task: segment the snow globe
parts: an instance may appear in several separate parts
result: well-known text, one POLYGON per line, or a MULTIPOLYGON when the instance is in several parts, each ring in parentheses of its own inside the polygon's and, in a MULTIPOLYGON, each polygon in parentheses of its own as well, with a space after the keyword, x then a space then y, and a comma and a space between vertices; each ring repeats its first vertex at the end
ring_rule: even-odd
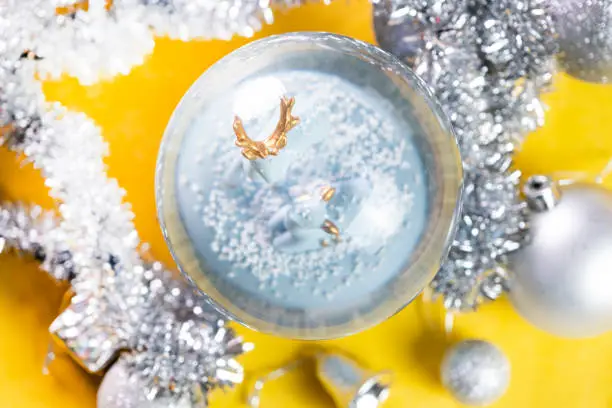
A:
POLYGON ((263 39, 246 45, 217 62, 196 81, 178 105, 166 129, 158 161, 156 187, 158 214, 166 240, 181 271, 226 316, 256 330, 297 339, 324 339, 348 335, 377 324, 403 308, 428 284, 445 256, 453 232, 461 196, 462 168, 456 141, 448 122, 423 82, 393 56, 367 43, 328 33, 292 33, 263 39))

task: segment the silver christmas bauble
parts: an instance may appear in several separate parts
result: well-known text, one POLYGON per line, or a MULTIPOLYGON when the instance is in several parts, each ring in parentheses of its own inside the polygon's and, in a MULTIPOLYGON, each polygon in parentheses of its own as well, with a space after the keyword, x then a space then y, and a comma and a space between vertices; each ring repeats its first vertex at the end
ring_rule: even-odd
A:
POLYGON ((125 363, 120 360, 109 369, 104 377, 97 394, 97 408, 193 408, 189 398, 185 397, 179 400, 175 400, 167 397, 154 399, 150 401, 145 398, 144 392, 137 378, 129 373, 125 363))
POLYGON ((530 224, 530 243, 509 258, 509 276, 510 298, 517 311, 531 323, 544 330, 563 337, 589 337, 598 335, 612 329, 612 192, 597 185, 585 184, 573 184, 561 188, 548 178, 541 176, 529 178, 524 190, 527 201, 533 212, 530 224))
POLYGON ((489 342, 478 340, 466 340, 455 345, 445 353, 441 368, 441 379, 444 386, 458 401, 464 404, 474 406, 483 406, 491 404, 504 394, 508 387, 510 379, 510 363, 502 351, 489 342))
POLYGON ((564 68, 570 75, 586 81, 598 83, 606 83, 612 81, 612 0, 550 0, 550 10, 555 22, 561 54, 561 62, 564 68))

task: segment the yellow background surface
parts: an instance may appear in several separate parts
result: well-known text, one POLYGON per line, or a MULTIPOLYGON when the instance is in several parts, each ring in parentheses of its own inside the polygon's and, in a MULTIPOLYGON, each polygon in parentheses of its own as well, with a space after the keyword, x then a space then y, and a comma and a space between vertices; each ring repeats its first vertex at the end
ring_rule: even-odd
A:
MULTIPOLYGON (((402 312, 381 325, 358 335, 321 344, 340 348, 356 355, 375 369, 391 369, 397 374, 387 408, 448 408, 458 406, 439 384, 438 366, 445 347, 454 340, 475 337, 492 341, 506 352, 512 364, 512 380, 508 393, 494 406, 500 408, 547 407, 612 407, 612 333, 595 339, 571 341, 555 338, 532 327, 520 318, 505 300, 483 307, 478 313, 458 316, 455 330, 450 337, 443 334, 440 307, 417 300, 402 312)), ((141 237, 152 245, 152 254, 172 266, 155 217, 153 178, 158 145, 167 121, 176 104, 193 81, 209 66, 221 57, 249 40, 180 43, 161 39, 144 65, 134 69, 130 75, 89 87, 81 87, 73 78, 45 84, 48 99, 60 101, 73 109, 87 113, 102 127, 112 153, 107 159, 110 177, 115 177, 126 190, 136 216, 135 222, 141 237)), ((57 286, 31 262, 5 254, 0 260, 0 408, 95 408, 95 393, 99 378, 87 374, 66 356, 60 356, 51 367, 51 375, 43 376, 41 369, 48 342, 47 327, 57 313, 65 287, 57 286)), ((601 170, 612 155, 612 87, 586 84, 559 74, 556 79, 554 92, 544 97, 550 108, 545 128, 527 138, 517 160, 518 167, 527 175, 540 172, 583 171, 593 174, 601 170)), ((337 2, 330 6, 311 5, 279 15, 275 24, 265 29, 257 38, 276 33, 304 30, 331 31, 373 42, 370 6, 361 0, 350 3, 337 2)), ((263 394, 263 408, 286 407, 333 407, 332 402, 317 383, 311 370, 307 368, 267 386, 263 394)), ((12 153, 0 149, 0 194, 3 199, 36 202, 50 208, 52 204, 40 175, 28 166, 21 166, 12 153)), ((256 350, 241 358, 248 375, 288 362, 300 353, 303 343, 262 335, 238 326, 238 331, 248 340, 256 344, 256 350)), ((217 392, 213 395, 211 407, 239 407, 245 386, 227 393, 217 392)))

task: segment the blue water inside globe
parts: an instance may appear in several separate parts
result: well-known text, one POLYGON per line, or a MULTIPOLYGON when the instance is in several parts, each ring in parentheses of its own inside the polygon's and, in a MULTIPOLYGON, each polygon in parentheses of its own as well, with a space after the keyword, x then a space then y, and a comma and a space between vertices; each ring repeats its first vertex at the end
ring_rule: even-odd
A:
POLYGON ((410 105, 399 93, 383 72, 369 64, 356 64, 353 59, 329 61, 323 53, 308 60, 271 66, 243 80, 235 87, 201 108, 184 135, 176 166, 176 196, 179 214, 203 271, 223 295, 242 308, 249 310, 249 303, 306 312, 310 318, 338 315, 367 306, 372 295, 407 268, 427 226, 430 190, 436 187, 426 171, 427 153, 422 145, 422 132, 411 118, 410 105), (288 144, 274 156, 252 160, 242 157, 232 125, 238 115, 249 138, 260 141, 272 134, 278 122, 282 97, 295 99, 291 114, 301 121, 286 134, 288 144))

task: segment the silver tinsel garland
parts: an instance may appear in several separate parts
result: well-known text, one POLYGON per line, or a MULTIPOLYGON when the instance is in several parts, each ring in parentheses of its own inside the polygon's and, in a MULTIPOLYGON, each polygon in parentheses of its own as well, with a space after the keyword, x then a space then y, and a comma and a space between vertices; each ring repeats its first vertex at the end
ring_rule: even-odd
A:
POLYGON ((473 309, 484 299, 496 299, 505 289, 505 255, 518 249, 523 242, 527 226, 524 207, 517 196, 520 173, 511 169, 513 149, 524 135, 542 125, 544 110, 538 96, 551 81, 557 48, 553 23, 543 0, 381 0, 376 2, 374 14, 377 37, 382 46, 407 62, 432 88, 451 120, 458 137, 465 170, 465 200, 459 226, 447 260, 431 284, 434 294, 442 296, 447 309, 473 309))
MULTIPOLYGON (((34 79, 35 73, 54 77, 64 70, 86 83, 125 72, 151 49, 139 35, 108 35, 107 29, 126 34, 120 27, 143 33, 152 40, 153 33, 144 25, 126 17, 139 11, 122 8, 120 18, 118 3, 109 11, 97 4, 89 3, 90 11, 75 9, 63 15, 55 15, 55 7, 67 6, 58 1, 0 1, 0 142, 25 155, 44 176, 51 195, 59 202, 59 218, 36 209, 5 207, 0 214, 0 242, 2 246, 32 253, 56 279, 71 281, 74 295, 69 306, 51 325, 50 331, 65 343, 89 371, 100 371, 110 364, 120 350, 127 350, 123 359, 144 385, 143 395, 150 399, 170 396, 177 400, 186 397, 201 400, 209 389, 242 381, 242 369, 233 357, 250 349, 203 300, 156 263, 145 263, 138 252, 139 239, 132 222, 133 215, 129 206, 123 202, 124 192, 114 180, 108 178, 103 160, 108 151, 99 128, 85 115, 69 111, 60 105, 46 103, 39 82, 34 79), (125 43, 118 47, 111 38, 125 43)), ((231 20, 242 12, 234 7, 227 17, 231 20)), ((218 8, 224 2, 214 2, 218 8)))

